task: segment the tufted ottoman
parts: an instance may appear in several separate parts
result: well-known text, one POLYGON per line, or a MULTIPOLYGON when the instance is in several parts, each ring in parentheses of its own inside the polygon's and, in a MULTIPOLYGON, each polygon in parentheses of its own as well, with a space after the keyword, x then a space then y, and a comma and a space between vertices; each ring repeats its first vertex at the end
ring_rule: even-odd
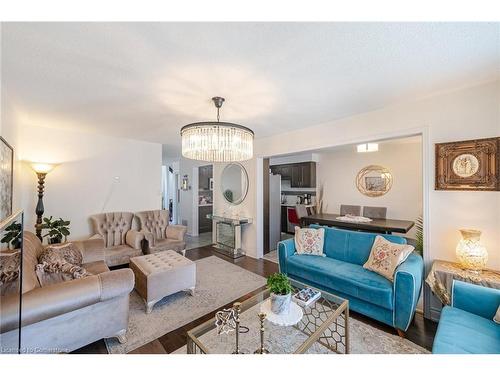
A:
POLYGON ((130 258, 130 267, 133 271, 135 275, 135 288, 139 294, 145 300, 146 306, 146 313, 150 314, 155 303, 167 296, 183 290, 188 290, 193 296, 196 283, 196 265, 195 263, 172 250, 169 250, 158 253, 130 258))

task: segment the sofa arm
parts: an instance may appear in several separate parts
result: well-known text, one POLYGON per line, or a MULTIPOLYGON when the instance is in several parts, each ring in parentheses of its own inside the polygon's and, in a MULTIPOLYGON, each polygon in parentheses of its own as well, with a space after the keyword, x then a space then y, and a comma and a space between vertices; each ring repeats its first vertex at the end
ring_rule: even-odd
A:
MULTIPOLYGON (((78 279, 34 289, 23 294, 22 305, 22 326, 26 326, 101 302, 117 297, 128 295, 134 287, 134 275, 131 269, 119 269, 84 278, 78 279)), ((1 310, 2 319, 0 323, 0 333, 6 332, 18 327, 18 296, 13 295, 8 298, 2 299, 1 310)))
POLYGON ((494 316, 500 304, 500 290, 472 284, 457 280, 454 280, 452 287, 452 298, 451 305, 454 307, 491 320, 494 316))
POLYGON ((394 303, 393 322, 395 327, 403 331, 406 331, 413 318, 417 303, 420 297, 424 270, 424 264, 421 256, 414 252, 402 264, 398 266, 395 272, 394 282, 393 286, 394 290, 394 303))
POLYGON ((145 242, 146 240, 147 247, 154 247, 155 245, 155 238, 153 234, 153 233, 143 229, 143 230, 138 231, 144 236, 145 242))
POLYGON ((286 261, 287 263, 286 258, 294 254, 295 252, 295 242, 293 238, 291 238, 286 240, 278 242, 278 252, 279 268, 280 272, 286 274, 287 272, 286 261))
POLYGON ((166 229, 166 237, 170 239, 173 239, 183 241, 185 240, 185 235, 187 231, 187 227, 182 225, 168 225, 166 229))
POLYGON ((71 241, 82 253, 83 257, 83 263, 87 263, 104 260, 105 259, 104 254, 104 241, 100 235, 95 235, 87 240, 79 241, 71 241))
POLYGON ((141 245, 142 241, 145 237, 144 233, 142 233, 136 230, 130 230, 126 233, 125 240, 126 244, 134 248, 135 249, 140 250, 142 249, 141 245))

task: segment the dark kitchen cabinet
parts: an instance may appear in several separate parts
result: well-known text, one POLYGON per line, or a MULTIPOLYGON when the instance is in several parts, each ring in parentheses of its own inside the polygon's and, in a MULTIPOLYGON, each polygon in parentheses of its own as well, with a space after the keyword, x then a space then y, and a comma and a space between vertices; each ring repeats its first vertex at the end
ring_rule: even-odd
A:
POLYGON ((291 188, 316 188, 316 162, 304 162, 302 163, 296 163, 292 164, 280 165, 271 166, 271 172, 274 174, 280 174, 282 179, 291 181, 291 188))
POLYGON ((213 172, 213 166, 211 165, 206 165, 208 166, 203 166, 199 167, 199 189, 202 190, 209 190, 210 188, 210 178, 212 178, 213 172))
POLYGON ((280 174, 282 179, 291 179, 292 175, 292 165, 277 165, 269 167, 271 168, 271 172, 275 175, 280 174))
POLYGON ((211 232, 212 230, 212 220, 208 218, 207 217, 208 214, 212 214, 212 206, 199 206, 199 218, 198 216, 199 224, 199 233, 211 232))

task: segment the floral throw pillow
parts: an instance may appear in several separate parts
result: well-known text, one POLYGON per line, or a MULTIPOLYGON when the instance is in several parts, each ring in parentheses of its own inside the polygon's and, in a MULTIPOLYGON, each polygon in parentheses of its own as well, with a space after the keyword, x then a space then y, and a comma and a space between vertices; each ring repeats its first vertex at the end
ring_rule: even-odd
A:
POLYGON ((19 274, 21 260, 20 251, 9 253, 0 253, 0 286, 6 283, 11 282, 17 279, 19 274))
POLYGON ((324 256, 323 251, 325 228, 319 228, 318 229, 312 228, 305 228, 295 227, 295 246, 297 254, 306 254, 311 255, 324 256))
POLYGON ((69 242, 64 244, 54 245, 47 246, 39 256, 37 265, 35 270, 39 281, 42 286, 48 285, 75 279, 83 278, 92 275, 92 274, 82 267, 83 256, 79 249, 72 243, 69 242))
POLYGON ((395 269, 408 258, 414 249, 413 246, 405 244, 396 244, 389 241, 381 236, 376 236, 375 240, 372 247, 370 255, 367 261, 363 266, 366 269, 370 270, 379 274, 391 281, 393 281, 395 269))

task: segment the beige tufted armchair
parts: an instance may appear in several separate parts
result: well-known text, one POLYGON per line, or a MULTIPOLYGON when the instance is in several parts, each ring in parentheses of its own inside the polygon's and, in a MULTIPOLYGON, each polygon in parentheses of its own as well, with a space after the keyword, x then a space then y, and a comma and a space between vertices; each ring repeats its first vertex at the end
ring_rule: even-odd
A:
POLYGON ((104 239, 104 253, 106 264, 111 267, 119 265, 128 264, 131 257, 143 255, 142 250, 142 242, 144 238, 144 234, 132 229, 133 213, 125 212, 111 212, 92 215, 91 220, 93 221, 96 234, 92 238, 98 237, 104 239))
POLYGON ((185 235, 187 230, 186 226, 180 225, 169 225, 169 213, 165 210, 154 210, 152 211, 148 211, 138 212, 135 214, 138 219, 140 227, 140 232, 144 234, 145 238, 145 245, 144 252, 148 254, 155 253, 166 250, 173 250, 185 255, 186 242, 185 241, 185 235))

